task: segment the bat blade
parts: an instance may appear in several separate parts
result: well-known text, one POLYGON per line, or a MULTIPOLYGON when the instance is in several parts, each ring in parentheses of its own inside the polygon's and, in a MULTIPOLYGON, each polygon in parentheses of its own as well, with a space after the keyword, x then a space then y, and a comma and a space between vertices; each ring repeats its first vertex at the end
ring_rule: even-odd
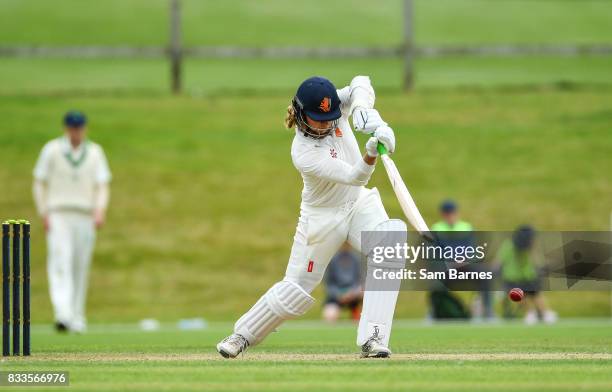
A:
POLYGON ((393 160, 386 154, 382 154, 381 158, 386 171, 401 208, 408 220, 415 230, 422 234, 429 232, 429 229, 418 209, 399 172, 393 160))

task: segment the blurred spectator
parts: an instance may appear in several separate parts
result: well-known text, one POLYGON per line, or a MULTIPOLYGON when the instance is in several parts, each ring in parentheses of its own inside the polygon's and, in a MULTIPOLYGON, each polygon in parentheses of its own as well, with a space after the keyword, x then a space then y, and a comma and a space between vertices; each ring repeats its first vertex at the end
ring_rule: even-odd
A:
POLYGON ((542 319, 545 323, 554 323, 557 319, 557 314, 548 308, 544 299, 540 291, 540 282, 534 256, 534 242, 536 233, 533 227, 526 225, 521 225, 514 232, 511 240, 507 240, 503 243, 498 252, 496 260, 501 270, 501 276, 503 280, 506 291, 515 288, 519 288, 523 290, 525 294, 525 298, 523 302, 526 309, 525 322, 530 325, 537 323, 538 319, 542 319))
POLYGON ((326 299, 323 310, 323 316, 324 320, 331 323, 335 322, 339 319, 342 308, 348 308, 351 312, 351 319, 357 321, 360 319, 361 306, 363 295, 361 283, 361 273, 360 269, 359 258, 349 245, 345 243, 328 265, 325 277, 326 299))
MULTIPOLYGON (((437 233, 436 237, 440 246, 451 246, 456 247, 473 245, 473 228, 471 224, 460 219, 457 203, 454 200, 448 199, 442 202, 439 208, 441 220, 432 226, 431 230, 437 233), (442 233, 449 233, 447 236, 442 233), (462 231, 466 235, 461 235, 462 231)), ((472 307, 474 316, 489 319, 494 319, 491 290, 488 281, 482 280, 479 295, 472 307)), ((448 314, 448 312, 443 312, 439 309, 444 304, 449 308, 448 304, 454 301, 450 298, 445 298, 451 295, 445 292, 431 291, 430 296, 433 317, 437 319, 439 314, 448 314)), ((483 271, 487 268, 479 264, 466 264, 462 266, 464 271, 483 271)), ((467 312, 455 311, 459 318, 467 318, 471 316, 467 312)), ((444 282, 446 287, 451 286, 453 282, 444 282)), ((459 298, 455 298, 454 302, 460 302, 459 298)), ((456 304, 454 308, 460 309, 456 304)))
POLYGON ((434 224, 431 228, 432 231, 448 232, 453 231, 473 231, 472 225, 464 221, 459 219, 458 207, 456 201, 448 199, 441 203, 439 208, 442 220, 434 224))

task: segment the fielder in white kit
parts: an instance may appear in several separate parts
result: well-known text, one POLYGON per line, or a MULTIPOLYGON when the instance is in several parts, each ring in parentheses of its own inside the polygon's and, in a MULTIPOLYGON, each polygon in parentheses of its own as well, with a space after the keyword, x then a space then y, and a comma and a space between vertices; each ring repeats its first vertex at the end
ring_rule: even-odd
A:
MULTIPOLYGON (((319 77, 309 78, 301 84, 289 108, 285 122, 288 129, 296 127, 291 153, 294 165, 302 175, 303 183, 301 210, 285 277, 273 286, 235 323, 234 333, 217 344, 218 353, 227 358, 233 358, 248 348, 257 344, 284 321, 304 314, 315 302, 310 293, 319 283, 331 258, 346 240, 356 249, 361 250, 361 235, 362 231, 400 232, 405 242, 407 227, 402 220, 389 219, 377 190, 365 188, 374 170, 380 141, 391 154, 395 148, 395 135, 374 108, 375 95, 368 76, 357 76, 344 88, 337 90, 329 80, 319 77), (349 122, 351 115, 355 130, 371 135, 365 146, 366 153, 362 155, 349 122)), ((389 357, 391 353, 388 347, 392 321, 398 294, 397 290, 365 292, 357 339, 363 357, 389 357)), ((403 268, 404 264, 398 261, 395 265, 386 265, 387 268, 403 268)))
POLYGON ((35 166, 33 192, 38 212, 43 220, 47 236, 47 264, 50 294, 53 307, 57 330, 61 332, 67 331, 82 332, 86 330, 85 308, 89 269, 95 241, 96 229, 103 225, 109 198, 109 185, 111 175, 105 155, 101 147, 85 138, 86 130, 86 116, 80 112, 72 111, 64 116, 65 136, 49 141, 44 147, 35 166))

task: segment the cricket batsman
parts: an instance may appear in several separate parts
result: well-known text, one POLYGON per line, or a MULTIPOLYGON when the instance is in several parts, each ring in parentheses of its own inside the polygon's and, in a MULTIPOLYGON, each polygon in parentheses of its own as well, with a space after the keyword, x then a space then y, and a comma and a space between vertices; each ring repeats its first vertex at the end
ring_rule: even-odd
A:
MULTIPOLYGON (((313 76, 302 83, 287 110, 285 124, 288 129, 296 128, 291 151, 293 163, 303 178, 302 199, 297 227, 286 273, 283 279, 275 284, 235 323, 234 332, 217 345, 217 350, 223 357, 234 358, 249 347, 257 345, 286 320, 303 315, 315 302, 310 294, 319 283, 331 258, 346 240, 356 249, 361 249, 361 231, 374 231, 399 233, 405 243, 407 234, 406 224, 402 220, 389 219, 377 190, 365 188, 373 172, 378 155, 377 146, 381 142, 391 154, 395 149, 394 131, 384 122, 374 106, 375 94, 368 76, 355 76, 349 85, 339 90, 327 79, 313 76), (365 146, 365 154, 361 153, 357 141, 349 123, 350 116, 356 131, 371 134, 365 146)), ((357 336, 357 345, 361 347, 362 357, 390 357, 389 338, 398 292, 394 290, 366 291, 357 336)), ((405 261, 386 264, 387 269, 403 269, 405 261)), ((375 267, 368 261, 368 269, 375 267)))
POLYGON ((55 316, 55 327, 60 332, 70 331, 80 333, 86 330, 85 308, 89 269, 95 241, 96 229, 103 225, 109 198, 109 185, 111 175, 103 149, 97 144, 86 139, 86 117, 82 112, 70 111, 64 117, 64 136, 49 141, 42 150, 33 173, 34 177, 33 192, 38 213, 42 218, 47 235, 47 264, 50 294, 55 316))

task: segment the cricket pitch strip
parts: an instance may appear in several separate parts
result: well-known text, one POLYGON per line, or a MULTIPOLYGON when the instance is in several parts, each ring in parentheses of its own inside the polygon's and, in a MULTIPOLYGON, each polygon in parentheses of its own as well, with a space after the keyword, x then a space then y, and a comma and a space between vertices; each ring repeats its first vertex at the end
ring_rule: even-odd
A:
MULTIPOLYGON (((85 353, 63 354, 35 354, 28 358, 11 358, 5 361, 48 362, 120 362, 171 362, 228 361, 264 361, 281 362, 294 361, 298 362, 319 361, 383 361, 379 359, 361 359, 358 354, 323 354, 315 353, 309 354, 287 353, 247 353, 232 360, 225 359, 216 353, 192 353, 184 354, 172 353, 146 354, 128 353, 124 354, 116 353, 99 353, 91 354, 85 353)), ((442 353, 429 354, 425 353, 405 354, 393 354, 390 360, 395 361, 551 361, 574 360, 612 360, 612 353, 580 353, 550 352, 548 353, 442 353)))

